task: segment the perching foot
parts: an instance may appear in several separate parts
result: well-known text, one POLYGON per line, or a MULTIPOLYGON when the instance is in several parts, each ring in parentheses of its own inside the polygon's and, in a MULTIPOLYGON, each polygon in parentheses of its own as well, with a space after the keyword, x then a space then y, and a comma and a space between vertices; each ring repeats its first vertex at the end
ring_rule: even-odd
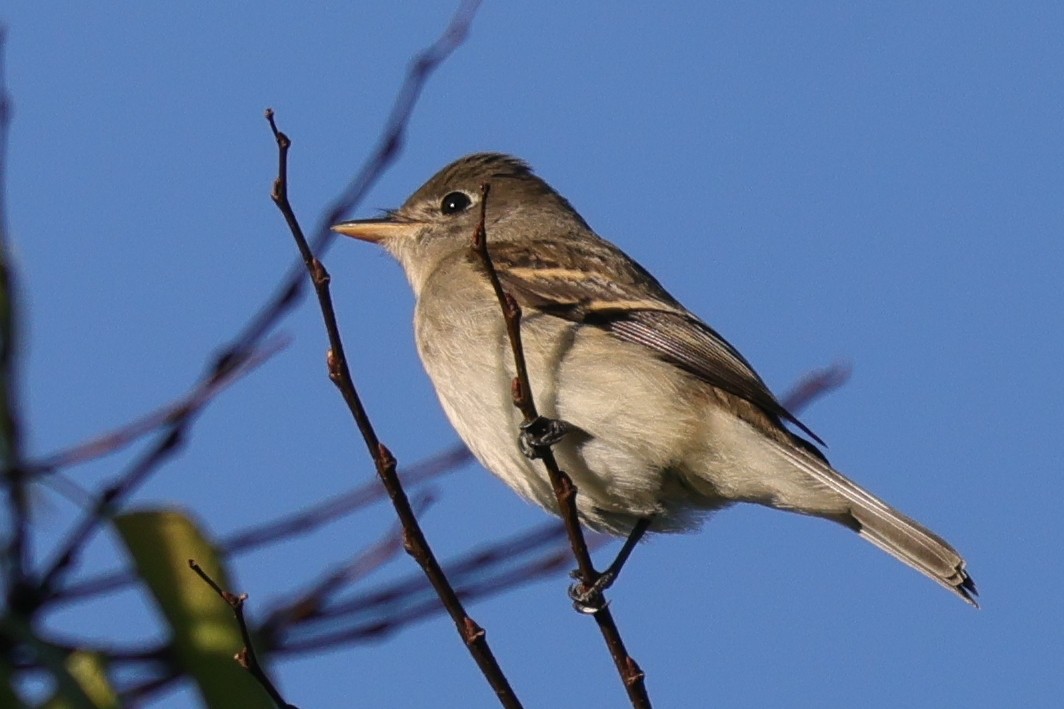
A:
POLYGON ((542 457, 544 451, 559 441, 575 428, 566 421, 540 416, 527 424, 523 423, 520 427, 519 444, 524 455, 531 460, 542 457))
POLYGON ((569 595, 573 602, 574 609, 583 614, 593 614, 606 607, 609 603, 602 594, 615 582, 616 576, 612 571, 607 571, 599 575, 591 585, 587 586, 579 580, 580 576, 579 571, 573 571, 570 575, 578 581, 571 585, 568 590, 569 595))

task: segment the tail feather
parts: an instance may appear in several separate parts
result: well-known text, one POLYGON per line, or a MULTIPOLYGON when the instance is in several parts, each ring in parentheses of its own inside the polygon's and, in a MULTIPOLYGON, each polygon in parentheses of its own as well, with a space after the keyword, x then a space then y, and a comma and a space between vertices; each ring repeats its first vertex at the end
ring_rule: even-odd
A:
POLYGON ((969 604, 978 607, 975 583, 967 572, 965 560, 948 542, 914 520, 891 507, 842 475, 820 460, 798 449, 785 451, 788 458, 822 485, 842 496, 848 503, 849 520, 831 517, 854 529, 861 537, 955 593, 969 604))
POLYGON ((974 582, 966 571, 964 559, 944 540, 901 513, 891 510, 892 514, 888 516, 878 513, 869 516, 864 509, 856 508, 850 511, 858 526, 858 535, 960 596, 966 602, 978 608, 977 592, 974 582))

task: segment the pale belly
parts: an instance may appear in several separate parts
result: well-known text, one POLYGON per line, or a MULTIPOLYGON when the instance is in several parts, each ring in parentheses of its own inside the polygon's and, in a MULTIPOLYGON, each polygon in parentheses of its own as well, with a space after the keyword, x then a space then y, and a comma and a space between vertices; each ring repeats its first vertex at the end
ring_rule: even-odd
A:
MULTIPOLYGON (((562 419, 578 428, 553 448, 560 465, 572 478, 578 490, 577 505, 583 522, 596 530, 625 535, 640 518, 655 516, 654 531, 685 531, 697 526, 706 511, 727 505, 726 501, 696 493, 684 484, 681 470, 691 447, 692 430, 703 425, 683 401, 689 381, 667 364, 649 358, 641 346, 612 342, 606 362, 595 338, 610 337, 604 332, 544 315, 522 322, 525 351, 535 402, 541 415, 562 419), (654 425, 655 435, 647 434, 648 422, 671 421, 666 430, 654 425)), ((419 301, 416 334, 418 349, 444 409, 454 428, 479 461, 520 495, 556 514, 556 501, 543 462, 526 459, 518 444, 520 415, 514 407, 510 395, 514 369, 512 352, 498 308, 465 307, 457 318, 449 308, 447 319, 434 316, 431 309, 445 304, 419 301), (442 332, 433 324, 446 320, 462 333, 442 332)))

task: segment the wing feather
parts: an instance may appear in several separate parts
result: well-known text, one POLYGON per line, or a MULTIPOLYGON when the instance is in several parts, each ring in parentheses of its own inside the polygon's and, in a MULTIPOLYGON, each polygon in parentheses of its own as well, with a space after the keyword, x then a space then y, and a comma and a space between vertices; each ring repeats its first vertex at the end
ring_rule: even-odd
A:
POLYGON ((538 248, 534 254, 525 243, 502 242, 489 245, 492 259, 504 288, 521 304, 561 318, 602 328, 620 340, 644 346, 660 358, 677 366, 707 383, 753 404, 775 418, 789 421, 818 443, 824 445, 820 438, 781 405, 760 377, 736 349, 714 330, 680 305, 648 272, 609 243, 600 240, 592 243, 567 242, 551 249, 538 248))

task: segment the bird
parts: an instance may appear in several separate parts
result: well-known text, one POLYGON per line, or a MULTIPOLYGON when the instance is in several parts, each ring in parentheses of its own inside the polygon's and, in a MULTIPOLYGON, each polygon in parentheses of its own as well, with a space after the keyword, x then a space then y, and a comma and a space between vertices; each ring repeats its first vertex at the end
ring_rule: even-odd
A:
POLYGON ((520 159, 503 153, 483 152, 462 157, 437 172, 399 207, 376 217, 337 223, 333 231, 381 246, 400 263, 416 297, 414 331, 417 350, 449 421, 479 462, 521 496, 558 515, 558 503, 544 466, 529 455, 529 441, 517 433, 522 420, 510 397, 515 368, 503 315, 486 267, 470 247, 474 230, 482 218, 491 261, 502 287, 522 308, 521 333, 533 398, 543 416, 558 425, 552 451, 577 488, 576 509, 583 526, 628 539, 606 582, 611 584, 621 562, 645 533, 694 532, 711 513, 741 502, 827 519, 844 527, 976 606, 977 591, 963 557, 944 539, 835 470, 818 446, 824 442, 783 406, 745 358, 715 330, 681 304, 642 266, 593 230, 570 203, 520 159))

